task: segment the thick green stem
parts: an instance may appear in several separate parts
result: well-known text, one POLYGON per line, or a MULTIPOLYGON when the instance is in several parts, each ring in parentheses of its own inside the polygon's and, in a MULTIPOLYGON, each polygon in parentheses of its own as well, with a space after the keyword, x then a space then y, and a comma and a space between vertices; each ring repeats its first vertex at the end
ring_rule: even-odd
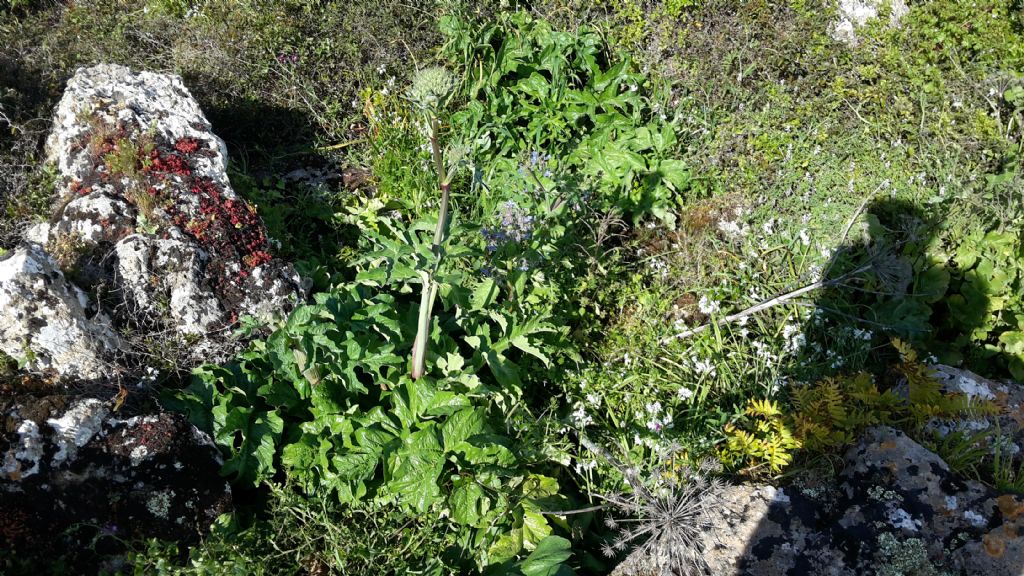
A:
POLYGON ((432 307, 436 292, 436 286, 432 280, 432 274, 422 271, 423 284, 417 326, 417 333, 413 347, 413 361, 412 378, 417 379, 425 373, 425 358, 430 327, 432 307))
POLYGON ((425 360, 433 306, 437 291, 434 275, 439 267, 442 255, 441 248, 446 236, 448 212, 450 183, 446 179, 440 147, 438 140, 439 124, 436 116, 431 118, 431 134, 430 138, 431 150, 438 177, 438 183, 441 193, 441 200, 437 223, 431 249, 434 256, 434 265, 429 269, 420 273, 423 284, 417 324, 417 334, 413 344, 412 371, 411 375, 414 380, 425 374, 425 360))

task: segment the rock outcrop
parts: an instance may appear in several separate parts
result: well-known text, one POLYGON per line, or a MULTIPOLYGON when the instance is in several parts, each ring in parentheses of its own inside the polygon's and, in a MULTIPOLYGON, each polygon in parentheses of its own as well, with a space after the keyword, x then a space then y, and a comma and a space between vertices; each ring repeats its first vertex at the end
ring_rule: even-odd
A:
POLYGON ((29 373, 0 375, 0 573, 11 559, 64 559, 74 574, 120 570, 108 562, 124 552, 123 543, 153 537, 187 543, 196 539, 218 515, 231 509, 231 491, 219 473, 222 463, 217 447, 182 416, 161 412, 144 391, 157 371, 151 362, 169 363, 164 351, 180 353, 187 364, 220 360, 210 351, 224 348, 226 330, 245 314, 265 320, 286 316, 306 295, 293 266, 270 255, 266 230, 255 209, 234 193, 226 174, 226 149, 178 77, 102 65, 77 70, 58 106, 46 150, 59 175, 57 203, 50 221, 31 228, 21 245, 0 257, 0 351, 18 361, 29 373))
MULTIPOLYGON (((28 365, 74 378, 116 373, 98 369, 101 352, 125 348, 109 330, 129 331, 145 340, 148 334, 175 335, 190 345, 175 348, 189 351, 191 362, 208 360, 225 330, 246 314, 264 320, 285 316, 306 296, 301 279, 290 264, 272 256, 265 228, 255 209, 233 191, 227 176, 227 150, 178 76, 134 71, 118 65, 100 65, 76 71, 56 109, 53 129, 46 146, 48 158, 58 170, 58 202, 50 222, 36 226, 26 235, 26 242, 41 245, 63 274, 60 284, 46 289, 57 295, 30 305, 0 307, 0 348, 15 358, 34 360, 28 365), (78 327, 58 340, 36 334, 39 325, 67 325, 78 327), (53 348, 84 350, 81 358, 59 353, 53 348), (59 308, 51 311, 45 301, 59 308)), ((38 248, 19 248, 4 266, 4 294, 27 293, 27 286, 54 275, 54 265, 41 272, 28 262, 47 262, 38 248)))
POLYGON ((910 11, 904 0, 838 0, 838 18, 833 24, 830 32, 833 39, 855 47, 860 41, 857 31, 869 21, 878 18, 883 7, 888 4, 889 25, 894 27, 899 25, 902 19, 910 11))
POLYGON ((0 401, 0 423, 5 434, 0 435, 0 558, 7 554, 29 558, 63 557, 83 563, 74 567, 74 573, 96 572, 99 568, 88 564, 103 561, 102 549, 116 550, 119 539, 157 537, 187 542, 194 541, 218 515, 230 510, 232 500, 229 486, 217 473, 223 461, 211 439, 178 415, 162 413, 119 419, 108 401, 86 397, 43 396, 0 401))
POLYGON ((68 376, 81 379, 97 379, 109 373, 109 367, 118 355, 126 352, 125 346, 112 327, 108 318, 96 310, 85 293, 68 281, 50 256, 38 245, 28 243, 10 252, 0 259, 0 349, 9 356, 22 359, 29 370, 56 370, 68 376))
POLYGON ((999 493, 979 483, 961 478, 939 457, 899 431, 884 426, 868 429, 857 445, 845 453, 843 470, 836 483, 782 487, 740 485, 729 488, 717 531, 721 542, 708 544, 706 556, 714 574, 772 576, 817 574, 843 576, 915 574, 1022 575, 1024 572, 1024 497, 999 493))

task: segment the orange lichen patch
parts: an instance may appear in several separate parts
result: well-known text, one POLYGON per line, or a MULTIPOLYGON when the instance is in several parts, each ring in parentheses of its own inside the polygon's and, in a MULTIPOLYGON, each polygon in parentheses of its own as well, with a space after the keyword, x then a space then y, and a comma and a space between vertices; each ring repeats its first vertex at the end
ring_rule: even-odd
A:
POLYGON ((1020 427, 1024 427, 1024 405, 1018 405, 1014 407, 1007 407, 1007 411, 1009 415, 1020 427))
POLYGON ((1016 520, 1019 516, 1024 515, 1024 501, 1020 501, 1015 495, 1009 494, 997 497, 997 505, 1005 520, 1012 521, 1016 520))
POLYGON ((1008 392, 996 390, 995 394, 995 398, 992 402, 997 406, 1004 411, 1007 411, 1010 407, 1008 401, 1010 396, 1008 392))
POLYGON ((893 440, 888 440, 880 444, 880 448, 883 450, 895 450, 898 446, 897 442, 893 440))
POLYGON ((20 481, 21 477, 22 477, 20 469, 20 464, 14 469, 9 471, 7 475, 8 475, 8 479, 15 482, 20 481))
POLYGON ((999 558, 1005 553, 1006 547, 1006 542, 1002 535, 992 533, 984 535, 983 540, 983 546, 987 554, 995 558, 999 558))

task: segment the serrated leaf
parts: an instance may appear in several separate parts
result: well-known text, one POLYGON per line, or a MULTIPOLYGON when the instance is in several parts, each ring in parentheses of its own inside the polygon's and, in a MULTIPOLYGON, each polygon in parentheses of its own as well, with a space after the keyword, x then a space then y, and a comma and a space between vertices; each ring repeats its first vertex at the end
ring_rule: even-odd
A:
POLYGON ((492 544, 488 550, 488 559, 490 564, 499 564, 513 559, 523 549, 522 540, 522 529, 517 528, 503 534, 492 544))
POLYGON ((374 267, 357 273, 355 281, 359 283, 374 286, 382 286, 387 282, 388 276, 386 268, 382 267, 374 267))
POLYGON ((403 445, 390 458, 390 479, 386 485, 386 490, 402 504, 410 507, 420 513, 425 512, 442 497, 437 481, 443 469, 445 460, 432 425, 409 435, 403 442, 403 445))
POLYGON ((299 441, 286 445, 282 450, 281 463, 287 469, 293 469, 304 471, 311 469, 315 463, 317 455, 317 451, 316 447, 317 441, 316 437, 308 434, 304 434, 299 441))
POLYGON ((1000 335, 999 342, 1004 345, 1007 352, 1015 356, 1024 357, 1024 332, 1016 331, 1008 331, 1000 335))
POLYGON ((517 366, 503 355, 492 350, 483 355, 486 362, 495 378, 501 386, 508 388, 518 389, 521 383, 517 366))
POLYGON ((538 474, 531 474, 527 479, 523 486, 524 496, 532 500, 548 497, 558 494, 559 490, 558 481, 554 478, 538 474))
POLYGON ((485 412, 483 408, 468 408, 455 413, 446 420, 441 428, 443 443, 445 451, 450 451, 463 442, 473 436, 484 432, 485 412))
POLYGON ((403 426, 409 427, 419 420, 424 411, 431 405, 433 398, 437 392, 432 383, 426 377, 414 381, 408 378, 402 386, 390 396, 394 406, 392 411, 399 419, 403 426))
POLYGON ((451 493, 449 500, 453 520, 458 523, 476 527, 487 512, 487 500, 483 488, 470 478, 460 478, 451 493))
POLYGON ((523 515, 523 546, 528 550, 533 550, 545 538, 551 534, 552 529, 544 515, 536 511, 524 510, 523 515))
POLYGON ((358 450, 348 452, 334 456, 331 460, 334 469, 340 478, 347 481, 360 480, 366 479, 372 477, 376 468, 379 457, 379 453, 369 452, 358 450))
POLYGON ((475 288, 470 299, 472 310, 484 310, 491 306, 498 296, 498 289, 496 281, 492 278, 487 278, 475 288))
POLYGON ((368 451, 380 453, 386 445, 396 439, 395 435, 376 426, 370 427, 361 427, 355 430, 353 434, 353 438, 358 446, 368 451))
POLYGON ((429 404, 425 408, 424 415, 429 416, 441 416, 453 414, 461 409, 472 406, 472 402, 467 396, 453 392, 447 391, 439 391, 430 400, 429 404))
POLYGON ((658 173, 663 180, 669 183, 674 191, 679 192, 685 191, 689 188, 690 180, 690 172, 685 163, 680 160, 663 160, 659 166, 658 173))
POLYGON ((530 343, 524 335, 511 339, 511 344, 522 351, 527 353, 541 360, 546 366, 550 366, 550 362, 548 358, 541 350, 530 343))
POLYGON ((478 434, 452 448, 452 450, 463 455, 470 464, 477 465, 486 464, 513 467, 516 463, 515 455, 503 442, 507 442, 507 438, 490 434, 478 434))

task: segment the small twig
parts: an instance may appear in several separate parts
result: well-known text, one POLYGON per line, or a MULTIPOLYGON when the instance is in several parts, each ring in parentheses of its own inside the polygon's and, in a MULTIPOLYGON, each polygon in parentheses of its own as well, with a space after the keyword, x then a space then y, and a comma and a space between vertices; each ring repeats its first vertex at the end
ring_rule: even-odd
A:
POLYGON ((660 344, 666 344, 677 339, 687 338, 700 333, 710 328, 732 323, 766 309, 779 305, 815 290, 836 285, 856 275, 871 270, 872 265, 865 265, 839 277, 831 280, 820 280, 753 306, 734 314, 726 316, 705 324, 662 339, 660 344))
POLYGON ((867 205, 883 187, 887 187, 889 183, 887 180, 879 184, 871 193, 867 195, 857 209, 851 216, 843 230, 841 237, 840 235, 839 243, 841 244, 845 242, 854 224, 866 207, 867 205))
POLYGON ((545 515, 550 515, 563 516, 579 514, 590 512, 603 510, 607 508, 607 505, 596 505, 594 506, 566 511, 541 511, 540 514, 545 515))
POLYGON ((868 126, 874 128, 874 125, 870 122, 862 117, 858 110, 852 106, 848 100, 844 99, 844 102, 856 116, 858 119, 868 126))
POLYGON ((320 147, 315 147, 311 149, 319 151, 328 151, 333 150, 340 149, 367 141, 367 138, 357 138, 357 139, 346 141, 341 143, 324 146, 320 147))

